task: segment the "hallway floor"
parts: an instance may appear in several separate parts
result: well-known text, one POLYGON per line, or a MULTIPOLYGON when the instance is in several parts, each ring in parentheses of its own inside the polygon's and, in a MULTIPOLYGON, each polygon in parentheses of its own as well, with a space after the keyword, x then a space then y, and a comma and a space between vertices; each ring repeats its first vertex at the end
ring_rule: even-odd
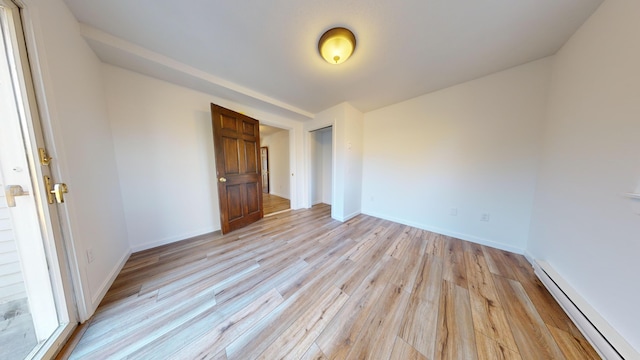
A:
POLYGON ((272 194, 263 193, 263 207, 265 216, 271 214, 290 209, 290 200, 285 198, 280 197, 272 194))

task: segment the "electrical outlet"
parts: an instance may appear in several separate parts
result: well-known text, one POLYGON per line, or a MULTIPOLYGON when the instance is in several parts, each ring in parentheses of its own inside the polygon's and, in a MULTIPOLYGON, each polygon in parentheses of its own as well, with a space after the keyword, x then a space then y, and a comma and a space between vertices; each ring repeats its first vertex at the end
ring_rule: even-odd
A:
POLYGON ((451 208, 450 211, 450 215, 453 216, 457 216, 458 211, 457 208, 451 208))
POLYGON ((488 213, 482 213, 481 216, 480 220, 482 221, 489 222, 490 218, 490 214, 488 213))
POLYGON ((92 263, 95 259, 92 249, 88 249, 87 252, 87 259, 88 263, 92 263))

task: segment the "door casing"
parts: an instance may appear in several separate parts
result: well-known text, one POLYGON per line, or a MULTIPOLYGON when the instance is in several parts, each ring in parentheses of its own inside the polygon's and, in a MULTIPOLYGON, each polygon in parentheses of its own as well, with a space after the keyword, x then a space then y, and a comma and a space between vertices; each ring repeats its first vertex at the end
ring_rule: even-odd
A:
POLYGON ((41 164, 38 149, 55 149, 51 128, 47 117, 41 118, 40 113, 47 113, 47 109, 43 106, 44 102, 37 101, 43 98, 44 88, 38 61, 32 18, 28 5, 23 1, 0 0, 0 4, 7 9, 8 18, 3 31, 11 37, 11 56, 14 63, 16 91, 20 91, 22 112, 21 123, 25 152, 28 164, 35 206, 39 215, 39 226, 52 285, 55 289, 54 294, 55 304, 61 324, 50 338, 41 345, 35 357, 50 358, 59 350, 78 324, 78 310, 75 297, 74 278, 69 270, 74 265, 74 258, 68 252, 72 247, 69 238, 63 235, 61 223, 68 221, 65 211, 56 204, 52 205, 48 203, 43 179, 45 175, 55 179, 59 179, 58 163, 55 159, 48 165, 41 164))

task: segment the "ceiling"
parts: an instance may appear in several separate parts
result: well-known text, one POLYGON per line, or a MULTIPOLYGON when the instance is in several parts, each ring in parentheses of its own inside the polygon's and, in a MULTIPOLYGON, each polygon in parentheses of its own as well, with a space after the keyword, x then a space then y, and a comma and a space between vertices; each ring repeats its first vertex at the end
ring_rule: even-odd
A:
POLYGON ((322 0, 253 0, 231 1, 209 0, 64 0, 82 25, 82 32, 89 44, 103 61, 227 99, 300 120, 312 118, 313 114, 345 101, 366 112, 554 54, 595 10, 603 0, 322 0), (346 26, 357 36, 357 47, 352 58, 340 65, 327 64, 318 54, 317 41, 324 31, 335 26, 346 26))

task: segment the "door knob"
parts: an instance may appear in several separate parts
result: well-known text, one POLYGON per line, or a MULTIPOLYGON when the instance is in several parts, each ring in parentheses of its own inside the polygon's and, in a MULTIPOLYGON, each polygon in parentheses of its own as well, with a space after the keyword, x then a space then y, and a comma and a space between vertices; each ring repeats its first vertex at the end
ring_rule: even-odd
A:
POLYGON ((218 181, 223 183, 227 181, 227 179, 223 177, 221 177, 218 179, 220 180, 218 181))
POLYGON ((68 193, 68 188, 66 184, 64 183, 56 183, 54 186, 53 193, 55 197, 57 203, 64 203, 64 194, 68 193))
POLYGON ((25 196, 29 195, 29 191, 24 191, 22 187, 19 185, 7 185, 5 188, 6 200, 8 208, 9 207, 14 207, 16 206, 15 197, 20 196, 25 196))
POLYGON ((64 183, 60 183, 52 184, 50 177, 44 176, 45 187, 47 192, 47 199, 49 204, 53 204, 54 200, 58 203, 64 203, 64 194, 68 192, 68 186, 64 183))

